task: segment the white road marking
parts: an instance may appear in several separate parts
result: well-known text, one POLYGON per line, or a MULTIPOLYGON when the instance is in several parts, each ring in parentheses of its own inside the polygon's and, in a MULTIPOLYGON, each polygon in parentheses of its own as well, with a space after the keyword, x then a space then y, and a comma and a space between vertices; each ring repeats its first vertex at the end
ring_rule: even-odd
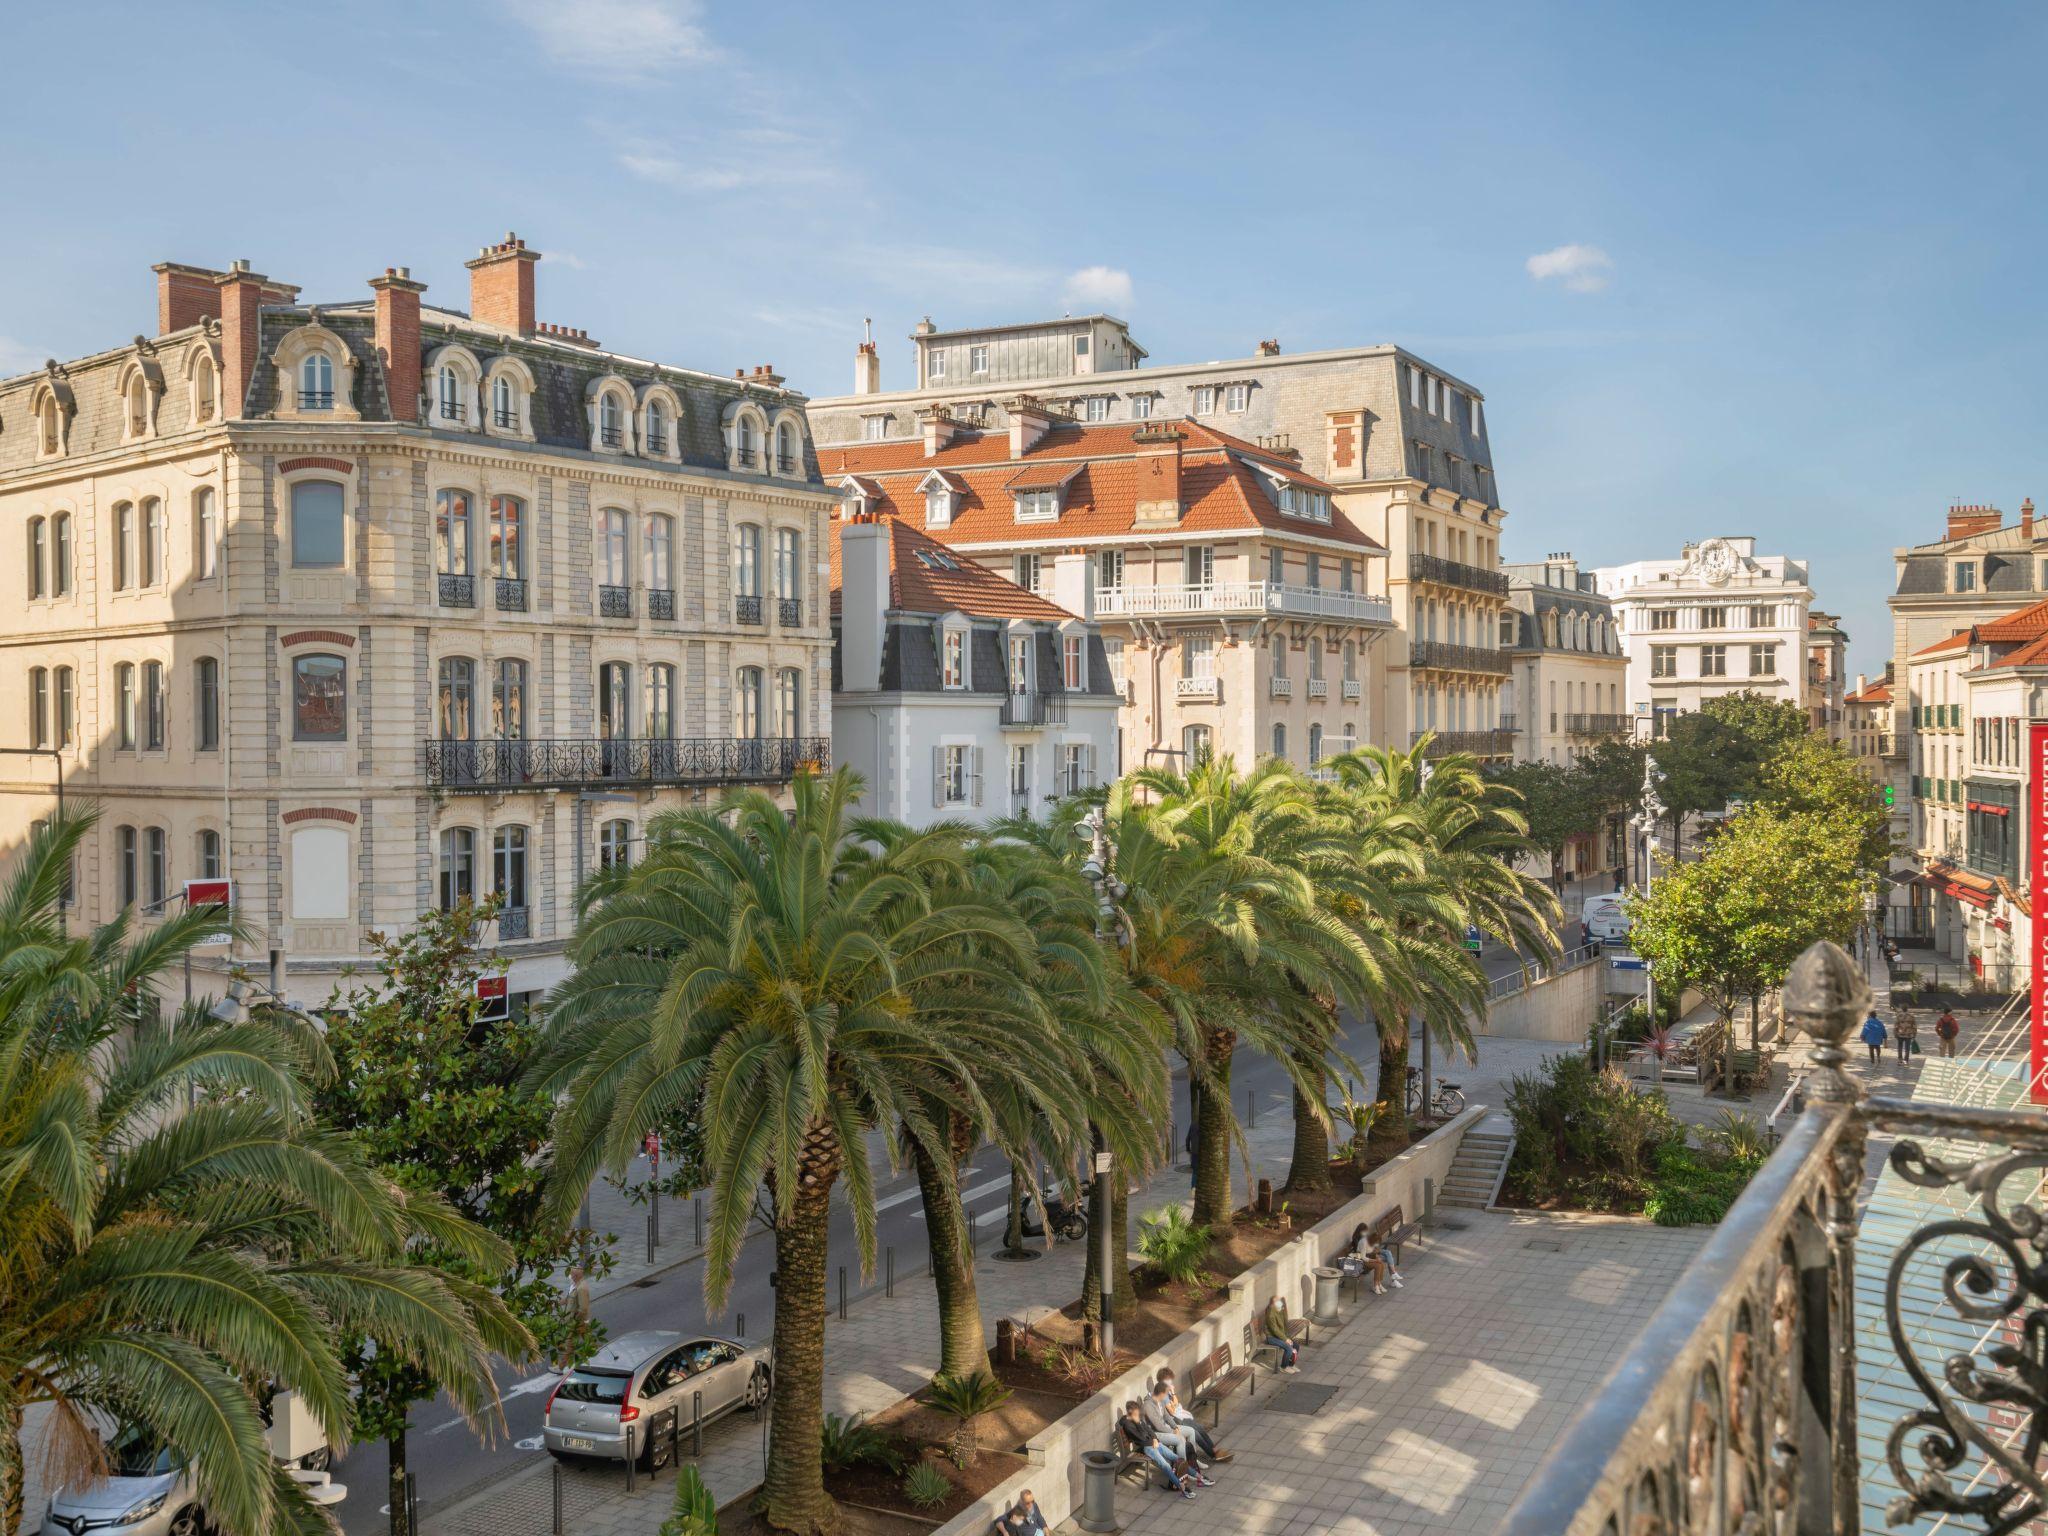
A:
MULTIPOLYGON (((921 1192, 914 1182, 910 1187, 877 1201, 875 1207, 877 1214, 919 1198, 921 1192)), ((1006 1172, 1003 1177, 1001 1187, 1007 1188, 1008 1176, 1006 1172)), ((962 1172, 970 1174, 976 1171, 970 1168, 962 1172)))
MULTIPOLYGON (((1010 1181, 1007 1174, 1000 1179, 962 1192, 961 1197, 963 1208, 970 1206, 972 1202, 984 1196, 997 1191, 1008 1192, 1010 1181)), ((913 1213, 913 1219, 921 1221, 925 1219, 922 1208, 913 1213)))
MULTIPOLYGON (((501 1394, 501 1400, 509 1402, 513 1398, 549 1389, 562 1378, 558 1372, 545 1372, 505 1389, 501 1394)), ((436 1434, 468 1422, 460 1416, 432 1428, 429 1433, 436 1434)))

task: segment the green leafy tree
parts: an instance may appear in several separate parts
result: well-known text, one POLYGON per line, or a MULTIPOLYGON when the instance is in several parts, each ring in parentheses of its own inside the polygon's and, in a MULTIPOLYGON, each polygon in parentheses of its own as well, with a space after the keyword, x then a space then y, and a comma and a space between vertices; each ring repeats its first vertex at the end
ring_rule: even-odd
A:
POLYGON ((1820 938, 1846 943, 1861 917, 1868 874, 1859 868, 1857 851, 1826 816, 1754 805, 1735 817, 1694 862, 1660 871, 1648 896, 1630 900, 1632 945, 1651 965, 1660 991, 1693 985, 1706 994, 1730 1036, 1738 1002, 1780 983, 1799 954, 1820 938))
POLYGON ((1622 827, 1641 811, 1643 782, 1650 751, 1646 742, 1632 738, 1609 738, 1599 741, 1581 757, 1578 766, 1583 775, 1587 793, 1604 823, 1612 823, 1622 827))
POLYGON ((1891 857, 1890 814, 1883 804, 1881 790, 1844 746, 1816 733, 1808 733, 1783 746, 1764 764, 1760 775, 1759 802, 1781 812, 1814 814, 1827 822, 1851 851, 1858 873, 1874 877, 1888 872, 1891 857))
POLYGON ((1669 817, 1675 850, 1685 816, 1724 809, 1731 799, 1756 800, 1761 790, 1764 765, 1809 729, 1803 713, 1796 705, 1746 690, 1710 701, 1698 711, 1678 716, 1650 750, 1665 781, 1660 793, 1669 817))
POLYGON ((272 1460, 253 1383, 278 1382, 299 1394, 338 1451, 351 1440, 350 1388, 338 1340, 367 1335, 383 1350, 427 1361, 461 1410, 479 1421, 496 1411, 493 1357, 527 1358, 532 1340, 497 1296, 421 1258, 425 1248, 481 1266, 510 1261, 503 1241, 466 1221, 433 1192, 407 1190, 376 1170, 357 1143, 313 1117, 312 1088, 334 1072, 324 1040, 289 1017, 229 1025, 199 1005, 175 1011, 160 1003, 185 955, 219 931, 217 914, 187 911, 134 930, 126 914, 84 936, 66 933, 61 904, 74 856, 94 821, 87 815, 36 834, 0 896, 0 1199, 0 1536, 16 1536, 23 1516, 23 1420, 29 1407, 50 1407, 49 1465, 61 1480, 103 1470, 95 1417, 141 1428, 187 1461, 210 1525, 227 1536, 327 1536, 332 1525, 272 1460))
POLYGON ((1573 840, 1593 834, 1599 827, 1605 810, 1594 792, 1590 776, 1579 767, 1542 762, 1507 764, 1488 773, 1487 778, 1516 792, 1528 830, 1526 835, 1533 848, 1547 857, 1552 890, 1562 888, 1562 857, 1573 840))

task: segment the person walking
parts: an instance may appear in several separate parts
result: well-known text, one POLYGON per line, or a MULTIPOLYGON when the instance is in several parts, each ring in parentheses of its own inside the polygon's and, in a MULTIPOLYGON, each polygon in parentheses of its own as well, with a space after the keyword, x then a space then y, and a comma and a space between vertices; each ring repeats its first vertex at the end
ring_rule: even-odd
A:
POLYGON ((1945 1008, 1935 1023, 1934 1031, 1938 1041, 1940 1055, 1946 1058, 1953 1058, 1956 1053, 1956 1044, 1959 1034, 1959 1023, 1951 1010, 1945 1008))
POLYGON ((1860 1037, 1868 1051, 1869 1063, 1874 1064, 1879 1063, 1888 1035, 1886 1027, 1874 1007, 1860 1030, 1860 1037))
POLYGON ((1901 1008, 1896 1015, 1894 1032, 1897 1048, 1897 1057, 1900 1064, 1909 1064, 1916 1047, 1918 1028, 1917 1020, 1909 1008, 1901 1008))

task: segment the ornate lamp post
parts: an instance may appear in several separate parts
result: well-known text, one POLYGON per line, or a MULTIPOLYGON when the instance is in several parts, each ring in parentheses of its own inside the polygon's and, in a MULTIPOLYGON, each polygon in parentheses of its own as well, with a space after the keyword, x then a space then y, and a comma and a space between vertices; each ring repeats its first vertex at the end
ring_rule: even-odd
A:
MULTIPOLYGON (((1113 877, 1114 850, 1100 806, 1088 811, 1080 825, 1090 838, 1090 851, 1080 870, 1096 892, 1097 911, 1095 930, 1098 941, 1121 948, 1130 943, 1117 902, 1128 894, 1128 886, 1113 877)), ((1096 1191, 1098 1255, 1101 1321, 1100 1338, 1101 1357, 1105 1363, 1114 1361, 1114 1282, 1112 1156, 1098 1130, 1094 1138, 1093 1156, 1096 1191)))
MULTIPOLYGON (((1646 900, 1650 894, 1653 874, 1653 853, 1656 841, 1656 827, 1667 809, 1658 792, 1663 782, 1663 776, 1657 769, 1653 761, 1646 759, 1641 795, 1641 808, 1634 821, 1642 836, 1640 863, 1642 892, 1646 900)), ((1650 1025, 1653 1029, 1656 1023, 1655 974, 1646 970, 1647 981, 1646 1000, 1650 1025)))

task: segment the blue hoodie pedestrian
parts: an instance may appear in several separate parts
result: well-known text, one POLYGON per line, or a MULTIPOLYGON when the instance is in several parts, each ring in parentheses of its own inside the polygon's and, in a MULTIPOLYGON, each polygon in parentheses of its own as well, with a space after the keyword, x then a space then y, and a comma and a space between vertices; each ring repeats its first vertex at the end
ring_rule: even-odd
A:
POLYGON ((1887 1038, 1887 1028, 1874 1009, 1861 1027, 1860 1037, 1868 1049, 1869 1059, 1873 1064, 1880 1061, 1887 1038))

